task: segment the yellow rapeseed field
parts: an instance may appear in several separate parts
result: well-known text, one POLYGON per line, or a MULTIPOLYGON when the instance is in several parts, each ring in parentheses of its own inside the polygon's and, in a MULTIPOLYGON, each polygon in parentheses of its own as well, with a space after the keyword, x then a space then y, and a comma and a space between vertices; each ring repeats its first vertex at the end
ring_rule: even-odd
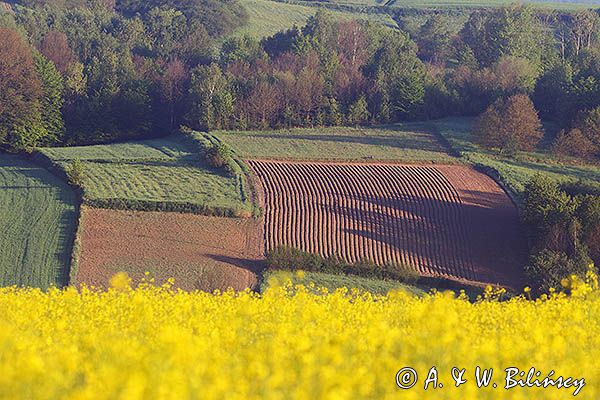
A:
MULTIPOLYGON (((131 290, 124 275, 113 278, 113 288, 107 291, 68 288, 63 290, 0 288, 0 399, 289 399, 569 399, 583 382, 575 398, 600 399, 600 294, 589 285, 573 282, 573 296, 553 295, 534 301, 521 298, 499 302, 491 290, 483 301, 472 302, 445 292, 419 297, 396 291, 382 297, 350 290, 315 293, 315 289, 278 284, 261 295, 250 293, 191 293, 147 285, 131 290), (512 366, 526 373, 533 367, 539 383, 550 374, 552 379, 572 377, 566 389, 548 385, 547 389, 520 387, 505 389, 507 371, 512 366), (401 390, 396 381, 398 370, 412 367, 419 377, 414 387, 401 390), (478 388, 475 379, 475 368, 494 369, 488 388, 478 388), (455 388, 455 379, 467 381, 455 388), (436 366, 437 383, 430 369, 436 366), (423 387, 429 374, 429 389, 423 387)), ((397 377, 404 386, 411 385, 410 369, 397 377)))

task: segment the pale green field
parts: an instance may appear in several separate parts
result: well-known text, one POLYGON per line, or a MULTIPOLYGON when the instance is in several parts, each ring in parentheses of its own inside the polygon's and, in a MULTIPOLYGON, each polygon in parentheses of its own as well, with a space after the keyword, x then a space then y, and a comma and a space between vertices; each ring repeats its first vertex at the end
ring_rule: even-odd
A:
MULTIPOLYGON (((249 17, 248 23, 234 32, 234 35, 239 36, 246 34, 258 38, 270 36, 282 30, 286 30, 294 26, 301 27, 305 24, 307 20, 317 12, 317 8, 310 5, 303 5, 282 3, 269 0, 241 0, 241 3, 246 7, 249 17)), ((352 13, 348 12, 331 11, 331 14, 342 19, 367 19, 375 22, 379 22, 392 27, 398 26, 389 15, 381 14, 352 13)))
POLYGON ((18 285, 45 288, 65 285, 68 280, 68 268, 70 261, 77 216, 77 200, 75 194, 68 185, 44 169, 16 156, 0 154, 0 286, 18 285))
POLYGON ((273 283, 281 284, 289 279, 296 285, 301 284, 307 286, 313 284, 318 288, 326 288, 332 291, 340 288, 357 289, 375 294, 385 294, 392 290, 402 290, 407 292, 416 296, 424 295, 429 289, 411 285, 391 280, 385 280, 340 274, 335 274, 316 272, 303 272, 299 274, 295 272, 281 271, 266 271, 263 277, 263 282, 261 286, 261 291, 265 290, 273 283))
POLYGON ((493 168, 497 170, 501 177, 504 184, 516 195, 520 196, 527 182, 537 174, 546 175, 560 182, 573 182, 582 181, 592 186, 600 188, 600 166, 567 161, 561 162, 555 159, 548 151, 543 149, 538 152, 529 153, 523 152, 518 154, 514 157, 504 157, 476 146, 471 139, 471 130, 472 118, 449 118, 431 122, 438 130, 451 144, 455 150, 459 151, 467 162, 493 168))
POLYGON ((449 155, 437 139, 428 123, 408 123, 370 128, 338 127, 302 128, 272 131, 227 132, 223 131, 213 133, 232 147, 241 158, 252 159, 313 160, 318 161, 393 161, 411 163, 433 162, 438 163, 457 163, 457 159, 449 155))
MULTIPOLYGON (((204 207, 208 210, 228 210, 242 213, 250 211, 252 206, 245 198, 243 188, 237 178, 208 167, 202 157, 192 143, 182 136, 177 135, 165 138, 117 144, 63 148, 43 148, 41 152, 64 168, 77 158, 82 161, 84 168, 84 200, 93 205, 106 201, 118 202, 122 200, 123 204, 147 203, 161 203, 189 204, 193 206, 204 207)), ((130 208, 140 208, 135 205, 130 208)))

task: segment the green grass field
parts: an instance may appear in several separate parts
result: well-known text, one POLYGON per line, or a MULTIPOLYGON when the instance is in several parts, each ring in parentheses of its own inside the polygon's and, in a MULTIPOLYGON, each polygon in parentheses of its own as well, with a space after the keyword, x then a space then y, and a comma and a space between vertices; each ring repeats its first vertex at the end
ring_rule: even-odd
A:
POLYGON ((68 270, 77 217, 77 200, 75 194, 68 185, 44 169, 16 156, 0 154, 0 286, 14 285, 47 288, 52 285, 61 286, 68 282, 68 270))
POLYGON ((272 131, 226 132, 216 132, 215 135, 232 147, 241 158, 250 159, 315 160, 326 161, 394 161, 410 163, 432 162, 439 163, 458 163, 457 158, 450 156, 434 134, 431 126, 427 123, 408 123, 370 128, 338 127, 310 128, 302 128, 272 131))
POLYGON ((317 287, 322 287, 331 290, 344 287, 350 289, 354 288, 376 294, 385 294, 392 290, 403 290, 416 296, 425 294, 428 289, 426 289, 391 280, 383 280, 339 274, 332 274, 317 272, 302 272, 301 274, 284 271, 267 271, 263 276, 263 282, 260 289, 261 292, 267 289, 269 285, 275 282, 280 284, 289 279, 295 284, 300 284, 308 286, 312 283, 317 287))
MULTIPOLYGON (((132 206, 123 208, 153 209, 152 204, 188 204, 193 208, 197 206, 209 210, 228 210, 235 214, 249 213, 253 206, 246 200, 244 190, 237 178, 211 168, 205 163, 198 151, 190 140, 182 135, 175 135, 165 138, 115 144, 62 148, 46 148, 39 151, 64 168, 76 159, 80 159, 84 167, 84 197, 87 204, 96 205, 105 203, 146 204, 141 207, 132 206)), ((222 211, 207 213, 220 214, 222 211)))
POLYGON ((522 152, 513 157, 504 157, 476 146, 471 139, 471 130, 472 118, 450 118, 431 122, 445 138, 449 141, 453 148, 462 154, 462 158, 469 163, 493 168, 498 171, 503 182, 518 198, 524 189, 525 184, 536 174, 546 175, 561 182, 573 182, 582 181, 594 187, 600 188, 600 165, 594 165, 578 163, 576 160, 558 161, 549 152, 547 139, 539 151, 530 153, 522 152))
MULTIPOLYGON (((248 35, 259 38, 270 36, 281 30, 286 30, 294 26, 300 27, 304 25, 308 19, 316 13, 317 9, 309 5, 288 4, 269 0, 241 0, 241 2, 246 8, 250 19, 246 25, 234 31, 234 35, 239 36, 247 34, 248 35)), ((397 25, 389 15, 383 14, 369 14, 357 12, 356 13, 336 11, 331 11, 333 15, 342 19, 365 19, 382 23, 389 26, 396 27, 397 25)))

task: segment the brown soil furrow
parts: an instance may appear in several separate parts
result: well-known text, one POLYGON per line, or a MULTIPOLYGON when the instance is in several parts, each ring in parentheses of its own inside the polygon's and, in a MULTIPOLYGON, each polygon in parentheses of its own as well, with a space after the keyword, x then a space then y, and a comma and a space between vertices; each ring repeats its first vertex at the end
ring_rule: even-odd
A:
POLYGON ((435 226, 436 252, 441 256, 437 262, 441 274, 448 275, 450 271, 456 271, 463 276, 465 271, 464 266, 469 261, 461 256, 465 253, 457 249, 464 246, 465 242, 460 227, 460 220, 456 219, 455 210, 455 203, 448 190, 448 186, 443 182, 441 182, 434 168, 427 168, 422 171, 427 177, 428 181, 434 184, 428 185, 433 196, 436 200, 435 214, 432 219, 435 226), (449 230, 454 234, 448 235, 449 230))
POLYGON ((326 256, 324 252, 324 247, 321 243, 324 239, 326 230, 325 226, 320 226, 322 223, 320 210, 323 200, 320 194, 319 186, 313 179, 313 173, 310 169, 310 165, 306 164, 295 164, 298 177, 305 178, 297 180, 298 186, 302 188, 302 193, 306 200, 307 207, 308 212, 305 220, 305 224, 304 228, 308 235, 307 247, 308 251, 326 256))
POLYGON ((344 195, 344 203, 343 212, 344 218, 347 223, 344 229, 344 234, 347 238, 349 258, 348 259, 349 262, 357 262, 360 257, 360 247, 354 233, 357 229, 358 225, 357 224, 358 214, 356 211, 356 201, 352 187, 349 183, 343 169, 338 166, 334 166, 334 173, 339 176, 338 181, 341 184, 344 195))
POLYGON ((406 192, 407 186, 403 180, 395 177, 391 170, 392 167, 386 166, 381 166, 382 172, 382 177, 390 189, 389 196, 391 200, 393 209, 393 225, 395 232, 395 238, 394 244, 397 248, 396 252, 398 253, 404 265, 409 266, 418 270, 419 266, 414 259, 411 248, 411 239, 412 241, 411 229, 412 223, 409 218, 407 196, 406 192))
POLYGON ((276 206, 277 198, 274 194, 276 190, 277 186, 272 179, 274 175, 270 169, 270 166, 259 163, 255 165, 261 172, 265 183, 267 199, 265 209, 265 229, 267 232, 265 236, 269 238, 267 241, 268 250, 273 249, 277 243, 282 243, 284 240, 278 227, 284 222, 281 214, 286 211, 284 209, 276 206))
POLYGON ((426 259, 427 255, 426 251, 424 247, 422 231, 422 225, 423 203, 418 190, 414 183, 414 177, 411 175, 408 167, 390 167, 392 175, 402 181, 406 190, 403 197, 406 202, 407 218, 409 225, 409 249, 411 253, 413 265, 417 266, 421 272, 428 274, 433 274, 426 259))
POLYGON ((280 243, 327 256, 334 254, 349 262, 367 259, 379 265, 407 265, 428 276, 448 277, 452 279, 494 283, 510 286, 520 283, 523 258, 523 238, 516 209, 506 194, 488 177, 464 166, 425 166, 378 163, 368 164, 266 161, 251 161, 252 168, 262 182, 264 190, 264 231, 267 249, 280 243))
POLYGON ((391 265, 399 266, 404 265, 403 252, 397 250, 403 247, 403 240, 401 235, 402 225, 402 218, 397 214, 399 208, 396 203, 395 194, 399 191, 386 179, 387 175, 382 167, 375 165, 374 168, 375 184, 378 189, 377 193, 381 200, 383 220, 381 222, 383 226, 383 236, 381 240, 385 247, 384 259, 391 265), (384 193, 388 193, 387 197, 384 193))

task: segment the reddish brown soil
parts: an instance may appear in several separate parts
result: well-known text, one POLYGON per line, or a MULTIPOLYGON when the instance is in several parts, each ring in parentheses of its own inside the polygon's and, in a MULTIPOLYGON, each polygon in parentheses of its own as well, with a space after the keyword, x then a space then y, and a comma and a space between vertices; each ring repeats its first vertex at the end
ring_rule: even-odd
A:
POLYGON ((281 244, 328 256, 334 254, 350 262, 368 259, 379 265, 403 265, 412 267, 424 276, 443 277, 461 281, 482 282, 516 287, 520 283, 525 243, 519 226, 517 210, 509 198, 492 179, 465 166, 423 166, 388 164, 363 164, 261 161, 249 161, 250 165, 259 178, 263 192, 259 197, 264 202, 265 244, 267 250, 281 244))
POLYGON ((262 227, 260 222, 252 219, 236 219, 163 212, 137 212, 82 208, 81 251, 76 279, 78 283, 104 287, 116 272, 125 271, 137 282, 143 277, 145 271, 150 272, 160 284, 170 277, 175 278, 175 286, 187 290, 199 289, 209 291, 231 287, 237 290, 255 286, 257 282, 256 273, 261 268, 264 257, 264 245, 262 241, 262 227))

